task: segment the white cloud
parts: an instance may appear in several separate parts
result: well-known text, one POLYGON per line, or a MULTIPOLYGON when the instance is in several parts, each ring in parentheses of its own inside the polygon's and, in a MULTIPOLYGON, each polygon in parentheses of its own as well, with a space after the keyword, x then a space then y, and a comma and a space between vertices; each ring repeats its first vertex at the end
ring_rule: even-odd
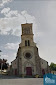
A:
POLYGON ((6 14, 7 13, 11 10, 10 9, 9 7, 5 8, 0 12, 6 14))
POLYGON ((0 12, 6 16, 4 17, 9 17, 7 18, 18 16, 18 11, 16 10, 14 11, 9 9, 11 8, 8 7, 6 8, 5 8, 0 12))
POLYGON ((17 52, 11 52, 13 53, 7 55, 10 57, 5 59, 9 60, 6 62, 9 62, 10 65, 11 63, 16 57, 17 52))
POLYGON ((2 58, 7 59, 9 56, 5 54, 2 54, 1 58, 4 59, 2 58))
POLYGON ((12 30, 11 34, 14 35, 18 36, 21 35, 21 25, 22 23, 26 23, 26 20, 27 18, 27 23, 33 23, 34 30, 34 32, 36 27, 34 26, 36 26, 35 19, 35 17, 30 15, 30 14, 27 13, 27 11, 23 11, 20 13, 16 10, 10 10, 10 8, 5 8, 0 12, 5 15, 5 17, 0 19, 0 34, 3 34, 8 35, 10 33, 8 32, 12 30), (26 17, 26 19, 24 18, 26 17))
POLYGON ((4 5, 5 4, 12 1, 13 0, 2 0, 0 4, 0 7, 3 7, 4 5))
POLYGON ((18 49, 19 45, 19 43, 8 43, 5 45, 5 49, 16 50, 18 49))
POLYGON ((30 15, 31 14, 26 13, 28 12, 24 10, 24 11, 21 12, 22 15, 25 19, 25 21, 28 20, 26 21, 31 23, 35 21, 35 17, 30 15))
POLYGON ((11 11, 7 14, 5 14, 5 16, 11 18, 9 17, 13 17, 18 16, 18 11, 17 10, 15 11, 11 11))

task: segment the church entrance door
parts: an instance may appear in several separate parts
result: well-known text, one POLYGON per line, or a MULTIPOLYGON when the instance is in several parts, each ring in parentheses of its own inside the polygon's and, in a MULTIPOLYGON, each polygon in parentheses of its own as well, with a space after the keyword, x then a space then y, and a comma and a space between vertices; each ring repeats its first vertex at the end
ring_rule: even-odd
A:
POLYGON ((27 76, 31 76, 32 74, 32 68, 30 67, 26 67, 26 74, 27 76))
POLYGON ((17 69, 15 69, 15 75, 17 75, 17 69))

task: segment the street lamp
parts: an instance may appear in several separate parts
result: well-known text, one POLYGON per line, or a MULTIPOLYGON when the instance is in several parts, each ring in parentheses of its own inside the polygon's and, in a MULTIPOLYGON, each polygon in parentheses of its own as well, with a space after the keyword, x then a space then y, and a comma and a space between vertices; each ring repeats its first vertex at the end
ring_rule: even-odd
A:
MULTIPOLYGON (((2 52, 1 49, 0 52, 2 52)), ((0 56, 1 56, 1 55, 0 54, 0 56)))
POLYGON ((2 71, 3 61, 4 60, 0 59, 1 67, 1 74, 2 76, 2 71))
MULTIPOLYGON (((1 49, 0 52, 2 52, 1 49)), ((1 56, 1 55, 0 54, 0 56, 1 56)))
POLYGON ((2 52, 1 49, 0 52, 2 52))

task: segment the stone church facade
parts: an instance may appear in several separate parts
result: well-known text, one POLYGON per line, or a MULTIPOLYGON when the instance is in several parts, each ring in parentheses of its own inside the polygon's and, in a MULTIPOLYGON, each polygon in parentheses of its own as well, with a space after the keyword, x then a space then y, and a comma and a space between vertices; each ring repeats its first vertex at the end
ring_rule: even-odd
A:
POLYGON ((36 47, 36 44, 33 39, 34 33, 33 35, 32 27, 32 23, 28 24, 30 23, 25 23, 27 24, 21 24, 22 29, 21 42, 19 45, 19 47, 17 53, 16 59, 11 62, 11 73, 14 75, 18 75, 18 76, 22 75, 29 76, 33 76, 38 74, 39 76, 43 76, 44 74, 49 72, 49 69, 48 62, 44 60, 41 58, 40 57, 38 51, 38 47, 36 47))

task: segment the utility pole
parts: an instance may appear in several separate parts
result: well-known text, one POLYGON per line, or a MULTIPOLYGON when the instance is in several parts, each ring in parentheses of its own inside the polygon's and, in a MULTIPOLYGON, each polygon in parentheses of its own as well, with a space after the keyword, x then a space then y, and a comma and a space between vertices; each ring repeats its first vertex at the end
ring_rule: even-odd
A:
MULTIPOLYGON (((1 61, 1 76, 2 74, 2 64, 3 64, 1 59, 0 63, 1 61)), ((2 52, 1 49, 0 52, 2 52)), ((0 54, 0 56, 1 56, 1 55, 0 54)))

